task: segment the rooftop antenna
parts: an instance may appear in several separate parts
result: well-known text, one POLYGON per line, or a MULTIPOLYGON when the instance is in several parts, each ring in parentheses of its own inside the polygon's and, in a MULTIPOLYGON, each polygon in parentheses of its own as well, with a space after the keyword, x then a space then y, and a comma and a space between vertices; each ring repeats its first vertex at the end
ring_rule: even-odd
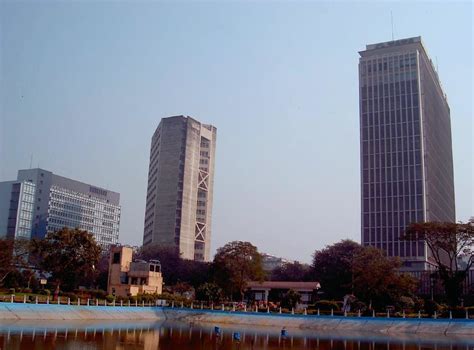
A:
POLYGON ((394 30, 393 17, 393 13, 391 10, 390 14, 391 12, 391 27, 392 41, 394 41, 394 30))

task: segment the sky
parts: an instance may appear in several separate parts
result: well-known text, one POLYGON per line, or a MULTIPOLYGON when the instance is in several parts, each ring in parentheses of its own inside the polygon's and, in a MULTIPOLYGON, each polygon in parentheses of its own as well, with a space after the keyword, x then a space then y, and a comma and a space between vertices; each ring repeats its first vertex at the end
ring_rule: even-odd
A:
POLYGON ((473 214, 473 5, 469 2, 347 2, 299 1, 139 2, 85 1, 65 2, 0 1, 0 181, 15 179, 18 169, 40 166, 57 174, 120 192, 122 211, 119 242, 136 245, 142 243, 149 152, 151 137, 161 118, 174 115, 187 115, 218 128, 212 230, 212 251, 232 240, 248 240, 264 252, 309 263, 314 251, 345 238, 360 241, 360 185, 359 162, 358 54, 367 44, 388 41, 392 38, 391 13, 393 17, 394 39, 421 36, 438 70, 451 107, 457 220, 467 221, 473 214))

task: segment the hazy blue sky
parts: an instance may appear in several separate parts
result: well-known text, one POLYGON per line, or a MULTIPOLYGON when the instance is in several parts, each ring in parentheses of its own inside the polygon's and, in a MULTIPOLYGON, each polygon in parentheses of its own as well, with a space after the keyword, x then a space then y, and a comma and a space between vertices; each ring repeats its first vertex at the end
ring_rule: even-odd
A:
POLYGON ((390 10, 394 14, 395 39, 421 35, 433 60, 438 62, 440 76, 450 101, 455 165, 457 220, 466 220, 473 214, 473 67, 473 7, 471 3, 437 2, 360 3, 354 2, 52 2, 17 2, 1 1, 0 6, 1 34, 0 103, 0 180, 14 179, 18 169, 29 167, 31 153, 34 164, 62 175, 121 192, 122 214, 120 242, 141 245, 142 238, 150 138, 162 117, 183 114, 216 126, 218 130, 212 246, 213 250, 231 240, 249 240, 265 252, 309 262, 314 250, 344 238, 360 239, 358 73, 358 53, 366 44, 391 40, 390 10))

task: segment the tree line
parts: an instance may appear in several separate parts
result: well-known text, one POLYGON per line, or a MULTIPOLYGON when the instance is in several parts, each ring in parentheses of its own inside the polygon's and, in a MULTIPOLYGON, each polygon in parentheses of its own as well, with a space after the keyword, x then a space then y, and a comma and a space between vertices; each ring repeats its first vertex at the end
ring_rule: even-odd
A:
MULTIPOLYGON (((134 257, 145 260, 158 259, 161 263, 166 292, 180 295, 193 294, 197 299, 212 301, 226 300, 243 301, 248 282, 268 280, 305 281, 319 281, 322 287, 319 297, 329 300, 341 300, 349 294, 370 308, 382 308, 388 305, 402 308, 415 304, 419 299, 417 293, 418 281, 409 275, 400 273, 401 261, 397 258, 386 256, 384 251, 348 240, 344 240, 314 252, 312 261, 310 265, 297 262, 285 264, 268 273, 262 269, 262 256, 251 242, 233 241, 218 249, 212 262, 201 262, 182 259, 177 249, 154 245, 142 246, 134 257)), ((0 239, 0 287, 13 288, 20 286, 34 289, 38 283, 34 269, 39 269, 48 279, 48 285, 56 290, 75 291, 79 286, 105 290, 107 286, 108 254, 103 255, 92 234, 82 230, 65 228, 59 231, 48 233, 44 239, 22 240, 0 239)), ((432 259, 437 267, 433 273, 442 283, 445 290, 444 297, 450 305, 459 305, 467 275, 474 261, 473 249, 474 241, 474 231, 472 223, 421 223, 409 225, 402 238, 409 241, 425 240, 433 253, 432 259)))

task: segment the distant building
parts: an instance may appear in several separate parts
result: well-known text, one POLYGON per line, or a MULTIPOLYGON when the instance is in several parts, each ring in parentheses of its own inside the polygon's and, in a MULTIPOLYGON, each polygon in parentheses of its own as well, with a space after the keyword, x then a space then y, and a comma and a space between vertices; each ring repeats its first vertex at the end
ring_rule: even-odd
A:
POLYGON ((157 244, 162 246, 177 248, 184 259, 203 261, 210 261, 211 227, 216 139, 216 127, 203 124, 189 117, 181 116, 176 116, 162 119, 153 136, 151 144, 147 194, 144 227, 143 245, 157 244))
POLYGON ((290 289, 295 291, 301 295, 300 305, 301 304, 307 305, 316 301, 317 293, 321 286, 319 282, 309 282, 277 281, 265 281, 261 282, 257 281, 252 281, 247 283, 247 291, 246 293, 248 301, 267 302, 279 302, 290 289))
POLYGON ((9 181, 5 182, 0 182, 0 238, 19 239, 17 238, 29 239, 31 238, 35 189, 35 184, 27 181, 9 181))
POLYGON ((35 169, 19 170, 17 180, 22 183, 32 183, 34 187, 33 220, 31 233, 32 237, 44 238, 47 232, 59 230, 64 227, 81 229, 93 234, 96 240, 103 250, 108 251, 109 246, 118 242, 121 210, 119 202, 120 194, 115 192, 60 176, 43 169, 35 169))
POLYGON ((264 253, 262 255, 261 253, 262 259, 262 267, 264 271, 269 272, 270 272, 276 268, 282 267, 283 265, 287 264, 294 263, 294 261, 268 254, 264 253))
POLYGON ((161 294, 162 292, 163 280, 159 261, 153 260, 149 262, 138 260, 133 261, 133 248, 124 246, 113 246, 110 250, 109 265, 108 286, 107 290, 109 294, 117 296, 135 296, 138 294, 152 293, 161 294))
POLYGON ((455 222, 455 206, 450 111, 447 98, 442 88, 437 72, 430 59, 420 37, 404 39, 369 45, 360 53, 359 66, 361 161, 361 238, 363 245, 370 245, 382 249, 390 256, 397 256, 404 260, 404 271, 427 271, 435 268, 432 253, 425 241, 413 242, 400 239, 409 223, 434 221, 455 222))

